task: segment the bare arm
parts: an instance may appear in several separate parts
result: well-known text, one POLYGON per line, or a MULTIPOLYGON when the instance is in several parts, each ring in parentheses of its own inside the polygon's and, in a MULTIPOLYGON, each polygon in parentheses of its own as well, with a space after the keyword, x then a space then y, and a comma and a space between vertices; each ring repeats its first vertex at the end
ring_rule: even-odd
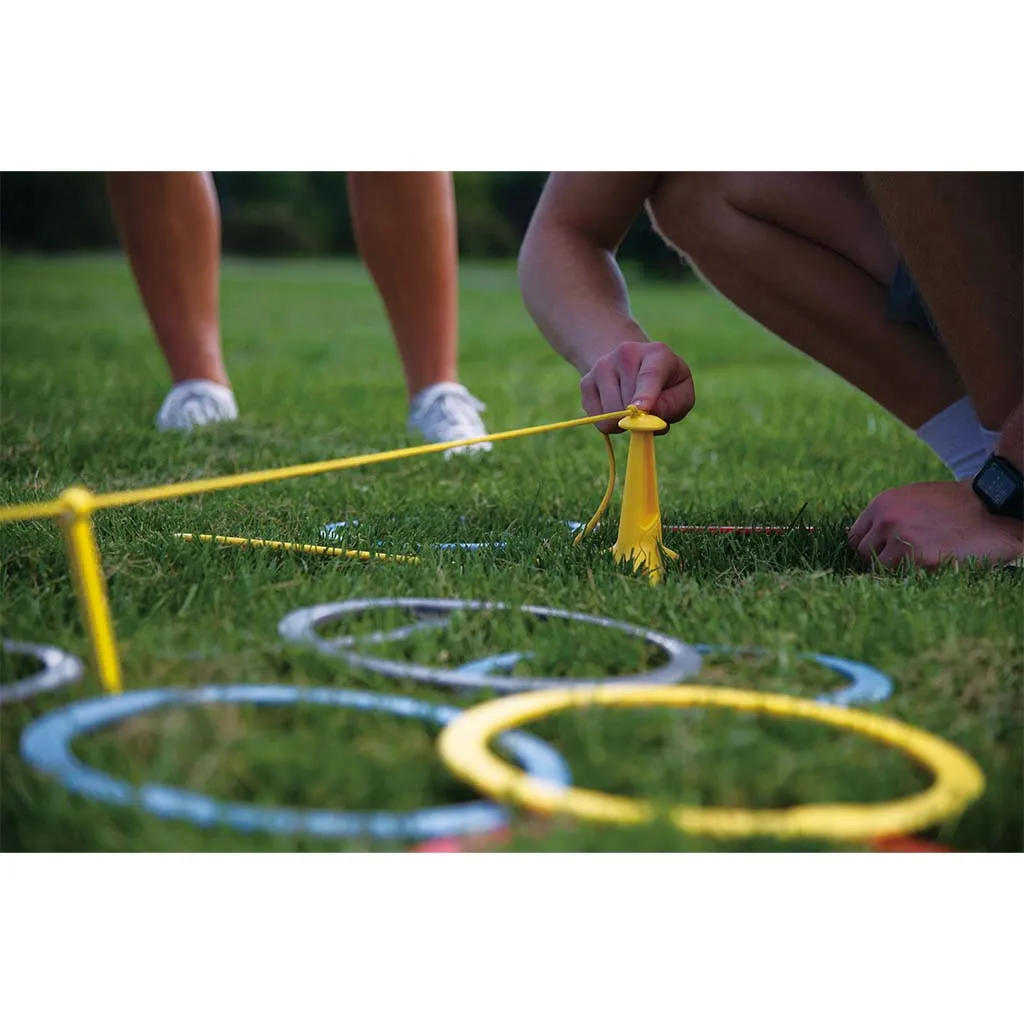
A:
POLYGON ((585 375, 597 360, 624 341, 645 342, 648 338, 630 314, 628 291, 614 254, 657 180, 657 173, 555 173, 550 177, 526 235, 519 258, 519 280, 526 307, 553 348, 585 375))
MULTIPOLYGON (((592 415, 619 410, 631 404, 656 414, 671 424, 686 415, 694 404, 693 382, 687 364, 666 346, 650 340, 631 315, 626 285, 614 253, 655 185, 657 173, 555 173, 549 180, 523 244, 519 265, 520 283, 526 306, 550 344, 582 373, 580 388, 583 408, 592 415)), ((613 420, 597 425, 605 434, 619 431, 613 420)))

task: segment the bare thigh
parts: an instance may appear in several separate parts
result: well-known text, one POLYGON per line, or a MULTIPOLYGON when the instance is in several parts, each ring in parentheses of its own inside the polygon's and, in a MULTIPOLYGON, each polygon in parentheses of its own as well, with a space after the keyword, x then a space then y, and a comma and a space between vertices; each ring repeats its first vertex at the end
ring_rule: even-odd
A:
POLYGON ((885 288, 892 282, 899 257, 887 237, 880 217, 866 190, 860 174, 827 172, 669 172, 660 175, 648 203, 663 232, 679 245, 682 240, 672 236, 700 229, 700 219, 714 216, 715 203, 725 203, 741 213, 820 244, 855 264, 885 288), (679 232, 671 230, 678 217, 679 232))

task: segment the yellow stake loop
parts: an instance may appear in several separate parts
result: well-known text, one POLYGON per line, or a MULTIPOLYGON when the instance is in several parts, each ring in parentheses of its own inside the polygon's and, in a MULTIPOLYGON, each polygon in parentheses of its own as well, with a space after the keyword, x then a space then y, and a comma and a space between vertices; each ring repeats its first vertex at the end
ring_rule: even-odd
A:
POLYGON ((64 536, 80 606, 92 649, 94 662, 101 684, 109 693, 119 693, 122 689, 122 677, 99 552, 93 528, 91 514, 95 505, 94 495, 87 488, 73 487, 64 491, 61 498, 65 511, 59 520, 64 536))
POLYGON ((677 554, 664 547, 662 540, 662 528, 655 462, 654 433, 667 427, 666 422, 658 417, 631 409, 630 414, 619 421, 619 426, 631 432, 618 537, 612 552, 618 562, 625 562, 648 575, 652 585, 661 582, 665 575, 663 554, 676 559, 677 554))

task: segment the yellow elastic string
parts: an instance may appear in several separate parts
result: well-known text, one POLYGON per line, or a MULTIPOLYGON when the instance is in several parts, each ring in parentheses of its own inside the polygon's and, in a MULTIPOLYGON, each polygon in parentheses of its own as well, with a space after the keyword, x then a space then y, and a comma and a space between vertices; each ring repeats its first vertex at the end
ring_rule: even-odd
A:
MULTIPOLYGON (((237 487, 284 480, 377 464, 484 442, 520 438, 623 417, 633 409, 507 431, 471 439, 437 443, 271 470, 256 471, 209 479, 99 495, 78 487, 67 490, 59 501, 0 507, 0 523, 59 517, 66 537, 68 556, 76 582, 83 620, 88 631, 99 677, 106 691, 115 693, 121 690, 121 670, 97 544, 90 519, 96 510, 201 494, 237 487)), ((415 556, 392 556, 384 554, 244 538, 182 535, 199 541, 303 551, 363 559, 417 560, 415 556)), ((614 481, 614 468, 609 490, 591 524, 599 519, 609 500, 614 481)))
MULTIPOLYGON (((415 456, 447 451, 454 448, 525 437, 615 419, 621 419, 629 410, 501 432, 470 439, 429 444, 276 469, 255 471, 219 477, 94 496, 92 509, 96 510, 194 495, 250 485, 274 482, 394 461, 415 456)), ((65 506, 58 502, 51 502, 0 508, 0 522, 39 518, 51 518, 62 514, 65 506)))
POLYGON ((614 450, 610 435, 603 435, 609 460, 609 478, 605 493, 598 508, 588 523, 577 535, 574 540, 574 545, 579 545, 585 537, 591 533, 600 522, 608 507, 614 491, 616 480, 616 464, 614 450))
MULTIPOLYGON (((609 460, 609 479, 605 493, 597 510, 584 528, 575 536, 573 544, 577 545, 597 527, 607 509, 614 492, 617 472, 614 449, 610 435, 604 434, 604 439, 609 460)), ((629 405, 625 413, 632 416, 643 415, 643 411, 634 405, 629 405)))

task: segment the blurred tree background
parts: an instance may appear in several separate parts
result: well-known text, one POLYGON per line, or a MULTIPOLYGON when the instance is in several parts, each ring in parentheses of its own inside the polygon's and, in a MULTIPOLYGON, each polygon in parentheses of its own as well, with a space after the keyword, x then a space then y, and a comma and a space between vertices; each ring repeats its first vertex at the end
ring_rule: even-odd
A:
MULTIPOLYGON (((275 257, 355 254, 344 172, 228 172, 215 174, 223 221, 223 248, 229 254, 250 257, 275 257)), ((4 173, 0 178, 0 245, 5 251, 66 252, 117 249, 118 240, 107 204, 103 173, 4 173)), ((546 172, 457 172, 455 178, 459 222, 460 253, 467 259, 514 259, 547 176, 546 172)), ((636 265, 650 276, 681 278, 688 276, 688 268, 655 234, 646 217, 640 217, 619 250, 622 260, 636 265)))

